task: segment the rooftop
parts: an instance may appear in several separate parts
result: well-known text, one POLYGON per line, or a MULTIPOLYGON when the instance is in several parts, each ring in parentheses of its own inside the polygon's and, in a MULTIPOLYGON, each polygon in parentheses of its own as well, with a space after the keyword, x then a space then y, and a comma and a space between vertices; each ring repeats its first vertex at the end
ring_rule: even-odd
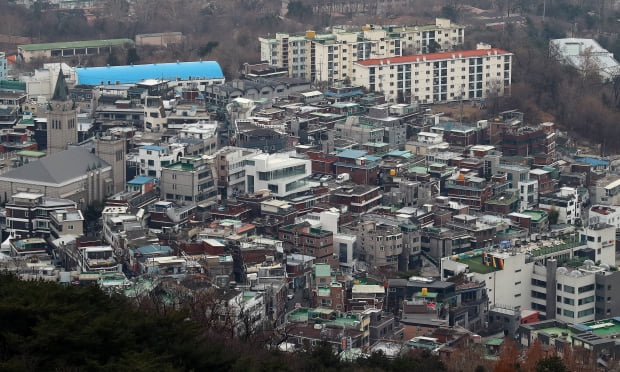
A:
POLYGON ((164 151, 165 149, 164 147, 152 145, 143 145, 145 146, 140 146, 139 149, 143 149, 153 151, 164 151))
POLYGON ((155 78, 173 80, 181 79, 188 80, 191 78, 206 79, 223 79, 224 77, 221 67, 216 61, 198 61, 196 62, 158 63, 154 64, 135 65, 92 67, 76 68, 78 79, 78 83, 84 85, 99 85, 106 82, 137 83, 146 79, 155 78))
POLYGON ((458 260, 458 262, 468 265, 470 271, 473 272, 484 274, 490 273, 501 270, 499 267, 487 266, 483 264, 481 256, 476 257, 464 258, 458 260))
POLYGON ((152 177, 143 176, 139 176, 127 182, 128 185, 143 185, 155 179, 152 177))
POLYGON ((611 319, 596 321, 589 322, 581 324, 589 331, 600 337, 605 337, 605 338, 616 335, 620 335, 620 318, 616 317, 611 319))
POLYGON ((110 165, 86 149, 82 148, 76 147, 50 155, 9 171, 3 174, 0 179, 11 181, 18 180, 18 182, 32 182, 56 185, 65 183, 83 177, 89 170, 109 168, 110 165))
POLYGON ((521 212, 521 213, 529 217, 530 217, 533 222, 539 222, 543 220, 547 215, 548 214, 543 211, 533 210, 525 210, 521 212))
POLYGON ((505 50, 494 48, 490 49, 479 49, 450 52, 446 52, 434 53, 397 57, 374 59, 369 59, 356 62, 358 64, 364 66, 374 66, 394 64, 403 64, 417 62, 421 62, 461 58, 480 57, 491 55, 513 55, 505 50))
POLYGON ((114 45, 133 44, 133 40, 129 39, 110 39, 108 40, 94 40, 82 41, 60 42, 49 43, 33 44, 29 44, 19 45, 19 49, 20 48, 26 51, 33 51, 53 49, 79 48, 92 47, 101 47, 114 45))

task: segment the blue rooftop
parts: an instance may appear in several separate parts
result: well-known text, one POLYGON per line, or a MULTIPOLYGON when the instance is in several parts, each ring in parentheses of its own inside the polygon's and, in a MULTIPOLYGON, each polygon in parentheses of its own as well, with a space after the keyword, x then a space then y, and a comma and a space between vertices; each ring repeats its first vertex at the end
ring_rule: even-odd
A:
POLYGON ((367 161, 372 162, 373 162, 377 161, 381 159, 382 158, 377 156, 371 155, 367 155, 365 156, 367 161))
POLYGON ((143 176, 139 176, 127 182, 128 185, 142 185, 152 181, 155 178, 151 177, 143 176))
POLYGON ((136 83, 148 79, 189 80, 189 78, 207 79, 218 78, 224 78, 222 70, 219 64, 214 61, 199 61, 197 62, 183 62, 117 66, 91 67, 76 68, 78 84, 91 85, 97 85, 111 83, 136 83))
POLYGON ((335 97, 339 98, 348 97, 359 95, 363 95, 363 92, 360 90, 353 90, 351 91, 342 93, 338 93, 330 91, 326 91, 325 90, 324 95, 330 97, 335 97))
POLYGON ((437 127, 444 129, 445 131, 456 130, 460 130, 465 131, 472 130, 476 129, 474 127, 457 123, 451 121, 447 121, 449 122, 439 123, 434 126, 437 127))
POLYGON ((161 151, 165 150, 165 148, 160 146, 148 145, 143 146, 139 147, 139 149, 144 149, 154 151, 161 151))
POLYGON ((391 156, 400 157, 409 153, 408 151, 395 150, 390 152, 386 154, 384 155, 386 156, 391 156))
POLYGON ((351 159, 356 159, 365 156, 367 153, 367 151, 357 150, 347 149, 337 154, 338 157, 341 157, 351 159))
POLYGON ((588 157, 582 157, 578 158, 575 158, 576 161, 583 162, 595 167, 598 166, 607 166, 611 163, 607 160, 599 159, 600 158, 588 157))
POLYGON ((148 246, 141 247, 136 249, 136 253, 143 255, 149 255, 159 253, 157 254, 167 253, 172 254, 173 251, 171 247, 169 246, 150 245, 148 246))

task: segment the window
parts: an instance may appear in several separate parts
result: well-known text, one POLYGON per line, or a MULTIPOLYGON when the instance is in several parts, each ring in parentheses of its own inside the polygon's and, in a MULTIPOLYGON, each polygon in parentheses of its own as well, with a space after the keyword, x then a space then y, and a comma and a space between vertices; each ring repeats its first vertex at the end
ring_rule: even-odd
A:
POLYGON ((566 309, 563 310, 563 315, 569 317, 574 317, 574 312, 566 309))
POLYGON ((580 287, 578 289, 578 293, 585 293, 583 292, 593 291, 595 288, 594 284, 591 284, 586 286, 580 287))
POLYGON ((570 293, 573 294, 575 293, 575 291, 574 287, 566 285, 564 285, 564 292, 570 293))
POLYGON ((590 315, 594 313, 594 309, 593 308, 589 308, 591 309, 588 309, 581 311, 578 312, 578 317, 584 317, 590 315))
POLYGON ((578 300, 578 305, 580 306, 585 304, 594 302, 594 296, 589 296, 578 300))

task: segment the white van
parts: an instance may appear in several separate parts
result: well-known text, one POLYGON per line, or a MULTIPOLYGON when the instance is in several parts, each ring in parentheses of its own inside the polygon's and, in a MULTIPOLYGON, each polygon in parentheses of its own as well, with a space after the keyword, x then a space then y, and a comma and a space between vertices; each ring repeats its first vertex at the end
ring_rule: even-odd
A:
POLYGON ((336 183, 342 183, 350 180, 350 174, 348 173, 341 173, 343 174, 339 174, 336 179, 336 183))

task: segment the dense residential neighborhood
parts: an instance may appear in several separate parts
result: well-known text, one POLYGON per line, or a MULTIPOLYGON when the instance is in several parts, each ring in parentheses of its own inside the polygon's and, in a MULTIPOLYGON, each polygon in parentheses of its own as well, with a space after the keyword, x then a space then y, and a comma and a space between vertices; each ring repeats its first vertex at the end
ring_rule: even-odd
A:
MULTIPOLYGON (((182 32, 141 33, 135 37, 20 44, 0 51, 0 270, 22 280, 40 280, 71 288, 96 287, 112 298, 123 298, 137 305, 187 310, 192 319, 231 339, 252 340, 259 334, 266 349, 301 354, 321 345, 344 363, 379 354, 391 360, 422 350, 446 363, 455 363, 472 344, 488 366, 504 358, 512 344, 526 365, 528 350, 541 348, 548 358, 580 355, 593 370, 617 370, 620 353, 620 274, 617 264, 620 228, 620 160, 604 142, 593 146, 551 116, 544 120, 510 100, 524 87, 512 83, 516 63, 524 64, 509 47, 476 40, 468 25, 445 16, 425 24, 342 24, 295 33, 288 28, 247 41, 259 50, 259 60, 244 61, 236 77, 216 59, 83 65, 81 58, 106 58, 139 48, 163 49, 186 42, 182 32)), ((593 38, 549 38, 549 57, 585 78, 596 71, 601 81, 616 84, 619 62, 593 38)), ((356 5, 310 4, 311 11, 335 10, 390 15, 393 9, 361 2, 356 5)), ((74 4, 59 0, 59 9, 94 11, 96 1, 74 4)), ((517 21, 504 20, 503 27, 524 24, 517 15, 517 21)), ((19 1, 20 6, 31 7, 40 2, 19 1)))

